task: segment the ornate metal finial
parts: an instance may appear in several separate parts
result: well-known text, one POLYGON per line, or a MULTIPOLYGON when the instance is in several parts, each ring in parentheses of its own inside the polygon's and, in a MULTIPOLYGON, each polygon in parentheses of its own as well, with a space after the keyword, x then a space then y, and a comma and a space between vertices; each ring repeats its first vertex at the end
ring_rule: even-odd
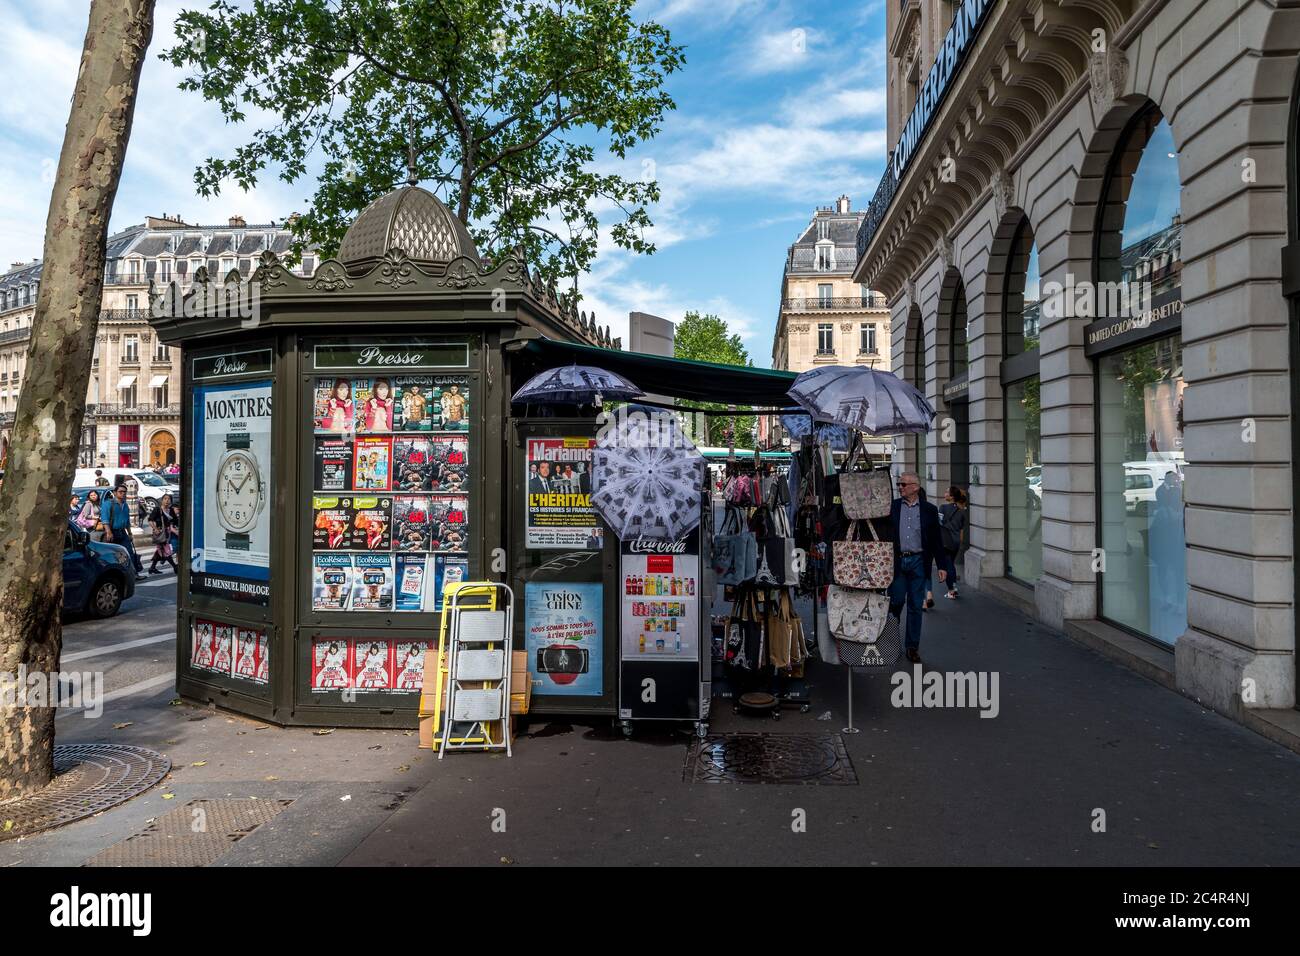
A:
POLYGON ((416 160, 417 156, 414 139, 415 139, 414 119, 412 114, 408 114, 408 137, 407 135, 408 161, 407 166, 408 176, 406 181, 408 185, 413 186, 418 185, 418 176, 416 170, 416 160))

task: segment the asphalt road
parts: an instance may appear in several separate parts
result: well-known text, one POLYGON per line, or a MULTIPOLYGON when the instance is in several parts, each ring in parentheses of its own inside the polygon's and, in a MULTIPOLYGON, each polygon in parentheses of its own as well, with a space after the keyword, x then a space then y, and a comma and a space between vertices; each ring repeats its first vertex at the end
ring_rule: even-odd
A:
MULTIPOLYGON (((68 614, 64 616, 61 670, 95 674, 101 680, 106 714, 123 707, 129 698, 158 692, 161 688, 174 686, 177 575, 169 571, 138 582, 134 596, 124 603, 117 616, 104 620, 89 616, 68 614)), ((82 711, 66 708, 59 711, 57 719, 63 722, 79 717, 82 711)))

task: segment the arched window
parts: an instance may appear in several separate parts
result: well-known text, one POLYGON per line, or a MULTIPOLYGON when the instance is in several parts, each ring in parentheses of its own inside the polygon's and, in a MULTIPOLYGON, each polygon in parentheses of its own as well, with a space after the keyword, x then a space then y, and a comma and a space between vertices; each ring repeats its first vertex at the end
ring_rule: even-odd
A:
POLYGON ((1022 216, 1012 240, 1002 289, 1004 359, 1003 368, 1006 489, 1005 552, 1007 575, 1033 587, 1042 570, 1042 487, 1040 381, 1036 356, 1039 324, 1039 276, 1037 248, 1029 218, 1022 216))
POLYGON ((1099 575, 1100 614, 1114 623, 1169 646, 1187 629, 1187 591, 1183 493, 1183 370, 1179 318, 1181 311, 1181 253, 1180 182, 1177 157, 1170 126, 1153 103, 1132 120, 1121 138, 1106 177, 1099 214, 1096 269, 1099 322, 1138 318, 1144 322, 1097 358, 1097 436, 1099 542, 1107 558, 1106 574, 1099 575), (1107 293, 1107 285, 1128 278, 1117 294, 1107 293))

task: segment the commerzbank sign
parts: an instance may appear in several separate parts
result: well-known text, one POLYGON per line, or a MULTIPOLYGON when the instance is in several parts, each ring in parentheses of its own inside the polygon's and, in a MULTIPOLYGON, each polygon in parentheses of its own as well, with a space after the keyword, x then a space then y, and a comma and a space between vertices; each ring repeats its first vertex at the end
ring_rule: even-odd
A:
POLYGON ((904 127, 892 157, 892 170, 896 180, 900 180, 925 134, 933 117, 938 111, 953 79, 975 41, 988 13, 995 6, 996 0, 963 0, 957 8, 952 26, 947 33, 921 89, 916 103, 904 127))

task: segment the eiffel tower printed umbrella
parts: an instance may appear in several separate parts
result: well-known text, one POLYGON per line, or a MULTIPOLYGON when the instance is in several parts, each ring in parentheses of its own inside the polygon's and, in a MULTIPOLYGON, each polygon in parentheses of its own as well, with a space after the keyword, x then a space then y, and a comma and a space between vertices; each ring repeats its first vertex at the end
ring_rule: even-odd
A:
POLYGON ((614 533, 624 539, 641 536, 656 540, 675 541, 699 524, 706 465, 704 459, 681 430, 673 414, 635 405, 620 409, 604 429, 592 454, 592 504, 614 533))
POLYGON ((633 383, 617 373, 594 367, 575 365, 546 370, 534 376, 513 395, 512 402, 539 404, 601 404, 605 399, 623 400, 643 396, 644 392, 633 383))
POLYGON ((833 450, 848 451, 850 446, 850 437, 848 429, 842 425, 817 422, 815 427, 809 415, 801 413, 780 415, 780 423, 790 437, 797 441, 813 431, 817 441, 828 441, 833 450))
POLYGON ((789 396, 810 414, 814 421, 841 424, 873 435, 929 432, 935 413, 933 406, 916 388, 892 373, 864 367, 824 366, 800 374, 788 392, 789 396))

